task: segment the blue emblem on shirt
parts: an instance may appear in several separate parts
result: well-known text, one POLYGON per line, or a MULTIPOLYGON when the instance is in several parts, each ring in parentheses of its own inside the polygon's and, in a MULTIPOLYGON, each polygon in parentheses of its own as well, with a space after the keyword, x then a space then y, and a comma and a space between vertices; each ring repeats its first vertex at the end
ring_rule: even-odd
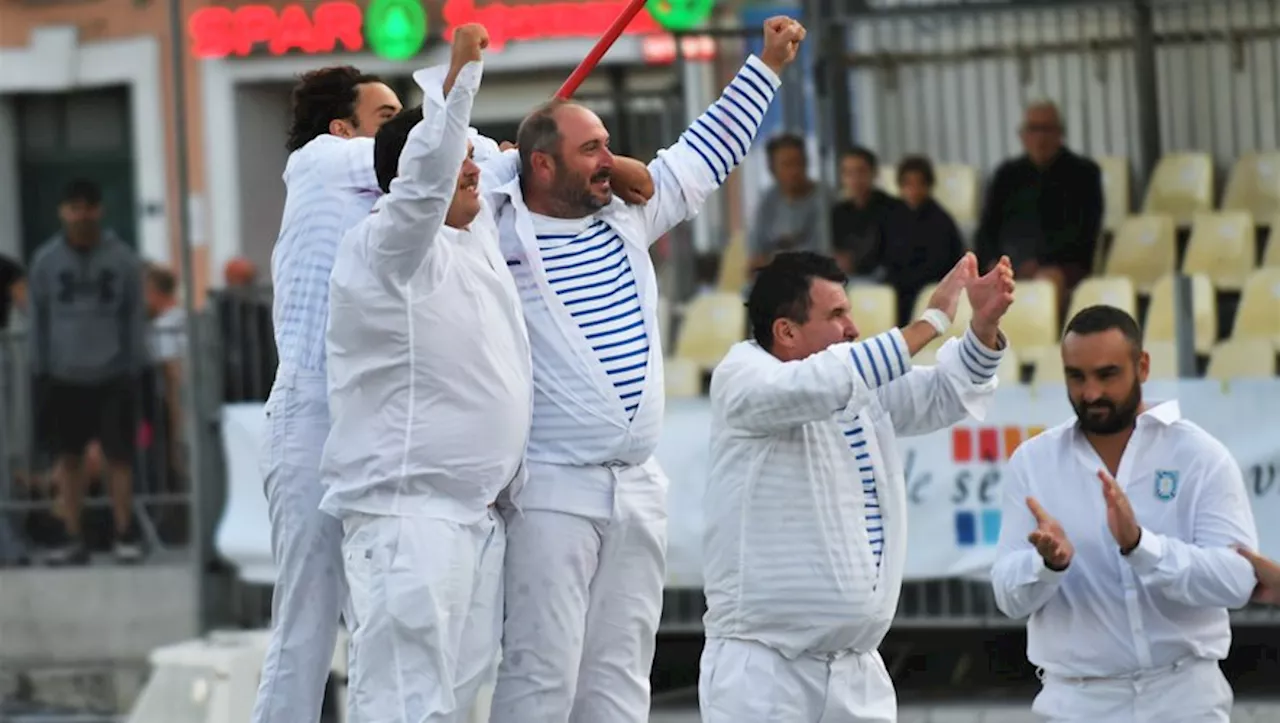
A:
POLYGON ((1156 497, 1164 501, 1169 501, 1174 499, 1177 493, 1178 481, 1178 472, 1173 470, 1156 470, 1154 480, 1154 490, 1156 497))

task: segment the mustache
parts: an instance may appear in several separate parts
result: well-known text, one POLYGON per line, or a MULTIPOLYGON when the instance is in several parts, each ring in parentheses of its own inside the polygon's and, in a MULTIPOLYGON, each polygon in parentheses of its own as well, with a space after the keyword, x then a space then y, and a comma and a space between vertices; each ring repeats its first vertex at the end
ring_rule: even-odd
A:
POLYGON ((592 183, 611 179, 611 169, 605 168, 592 175, 590 179, 592 183))

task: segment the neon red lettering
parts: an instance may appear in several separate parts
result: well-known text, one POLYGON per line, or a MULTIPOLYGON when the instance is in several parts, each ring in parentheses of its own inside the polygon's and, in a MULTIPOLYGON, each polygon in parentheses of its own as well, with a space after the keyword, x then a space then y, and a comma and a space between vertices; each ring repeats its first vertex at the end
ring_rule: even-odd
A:
POLYGON ((230 9, 223 7, 206 7, 198 10, 191 15, 188 24, 188 31, 191 41, 193 53, 200 58, 214 58, 225 57, 234 51, 234 16, 230 9))
POLYGON ((269 42, 277 25, 277 18, 274 10, 267 6, 255 5, 238 7, 234 12, 235 32, 235 45, 234 52, 238 55, 248 55, 255 44, 269 42))
POLYGON ((346 50, 353 52, 360 51, 364 46, 364 39, 362 31, 363 20, 361 7, 349 2, 333 2, 320 5, 315 12, 316 52, 332 52, 340 41, 346 50))
POLYGON ((314 52, 318 49, 314 47, 314 29, 312 23, 305 10, 295 5, 291 5, 284 8, 279 18, 278 24, 269 39, 268 49, 272 54, 280 55, 294 49, 306 52, 314 52))

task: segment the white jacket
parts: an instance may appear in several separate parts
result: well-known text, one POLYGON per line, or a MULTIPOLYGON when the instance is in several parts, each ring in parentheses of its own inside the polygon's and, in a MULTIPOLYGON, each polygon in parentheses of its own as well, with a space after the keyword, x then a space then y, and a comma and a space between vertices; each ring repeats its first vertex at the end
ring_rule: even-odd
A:
POLYGON ((641 464, 653 454, 659 437, 664 406, 663 357, 656 315, 658 292, 648 247, 677 224, 693 217, 746 154, 780 82, 775 74, 755 56, 751 56, 721 97, 678 140, 648 165, 656 188, 653 198, 643 207, 630 207, 618 199, 595 215, 623 238, 638 294, 649 344, 645 386, 631 420, 583 333, 550 286, 539 256, 532 218, 522 196, 518 179, 498 188, 493 195, 503 252, 521 291, 533 351, 535 396, 534 421, 528 454, 531 462, 562 465, 641 464))
POLYGON ((320 508, 338 517, 351 513, 436 516, 468 524, 483 518, 487 507, 520 474, 531 417, 531 369, 528 342, 516 290, 497 245, 496 228, 487 205, 466 231, 443 226, 467 147, 468 119, 481 76, 480 62, 463 68, 446 102, 435 74, 415 75, 424 90, 425 119, 412 129, 400 159, 399 174, 372 214, 343 239, 331 276, 328 368, 332 427, 320 466, 327 489, 320 508))
POLYGON ((938 352, 938 366, 911 368, 908 351, 899 329, 860 342, 836 344, 801 361, 782 362, 751 340, 735 345, 714 372, 712 380, 711 470, 704 500, 704 586, 708 607, 704 622, 708 637, 736 638, 768 644, 788 658, 876 650, 894 617, 901 587, 906 550, 907 499, 897 437, 928 433, 948 426, 970 415, 981 419, 997 384, 994 373, 1003 352, 986 349, 970 331, 962 340, 949 340, 938 352), (865 450, 877 481, 884 542, 880 565, 876 566, 866 522, 859 468, 868 463, 857 459, 844 433, 856 415, 865 431, 865 450))

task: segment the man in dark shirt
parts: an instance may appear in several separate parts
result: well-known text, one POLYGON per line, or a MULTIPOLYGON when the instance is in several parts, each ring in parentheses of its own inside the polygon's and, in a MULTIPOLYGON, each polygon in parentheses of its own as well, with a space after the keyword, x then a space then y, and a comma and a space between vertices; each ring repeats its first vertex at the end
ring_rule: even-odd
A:
POLYGON ((907 156, 898 165, 897 179, 902 201, 889 210, 883 222, 883 243, 880 258, 884 273, 883 280, 896 289, 898 302, 898 323, 904 328, 910 323, 916 297, 927 284, 939 282, 967 251, 953 217, 931 196, 936 179, 931 161, 922 156, 907 156))
POLYGON ((1002 255, 1010 256, 1018 277, 1049 279, 1057 285, 1061 297, 1090 273, 1102 222, 1104 207, 1101 172, 1097 164, 1068 150, 1063 143, 1064 130, 1058 108, 1052 102, 1040 102, 1027 107, 1021 135, 1026 154, 1007 161, 998 168, 988 190, 975 246, 983 269, 997 262, 1002 255))
POLYGON ((844 272, 852 276, 865 277, 873 275, 880 264, 880 252, 883 242, 883 224, 890 210, 901 205, 897 199, 875 187, 879 161, 875 154, 867 148, 855 147, 841 155, 840 176, 845 198, 832 207, 831 228, 834 256, 844 272))

